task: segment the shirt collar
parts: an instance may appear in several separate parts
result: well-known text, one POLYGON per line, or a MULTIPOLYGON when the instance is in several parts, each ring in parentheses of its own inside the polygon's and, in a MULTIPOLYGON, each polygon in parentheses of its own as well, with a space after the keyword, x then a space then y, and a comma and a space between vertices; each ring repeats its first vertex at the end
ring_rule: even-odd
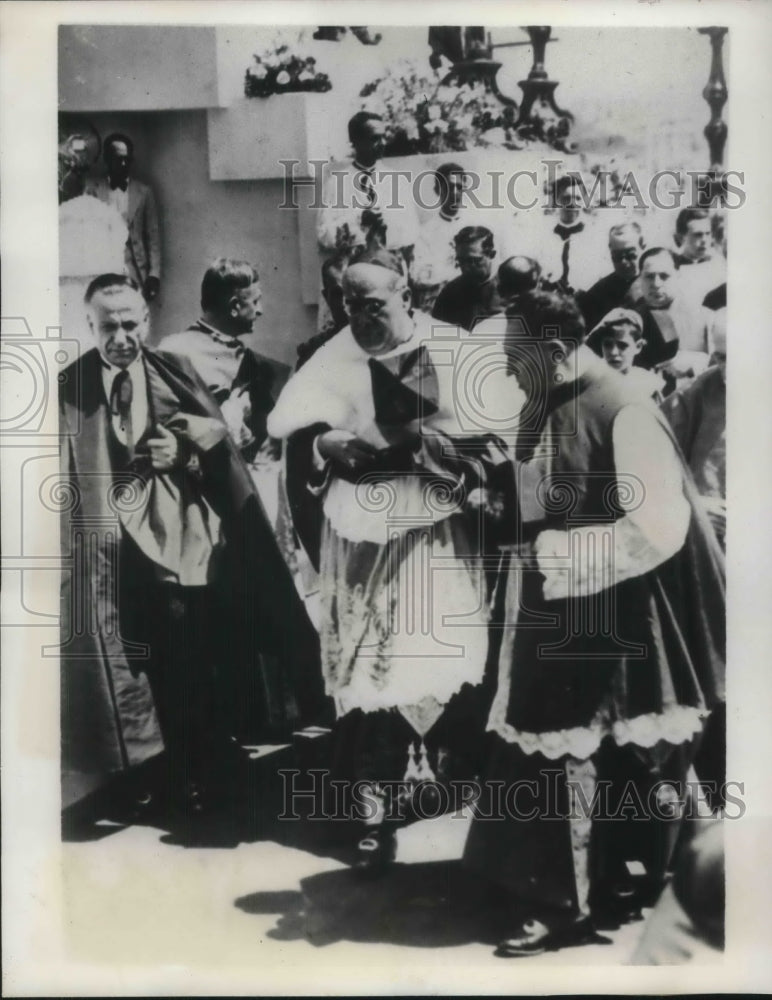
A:
POLYGON ((202 319, 199 319, 198 323, 211 338, 216 342, 233 350, 238 353, 242 353, 246 350, 245 346, 240 339, 224 333, 202 319))
POLYGON ((137 356, 126 369, 122 369, 114 365, 99 351, 99 356, 102 368, 104 374, 109 374, 112 381, 123 370, 128 371, 132 377, 132 381, 143 369, 142 349, 137 356))
POLYGON ((569 226, 559 222, 554 228, 554 232, 563 239, 582 231, 584 228, 584 223, 580 220, 569 226))

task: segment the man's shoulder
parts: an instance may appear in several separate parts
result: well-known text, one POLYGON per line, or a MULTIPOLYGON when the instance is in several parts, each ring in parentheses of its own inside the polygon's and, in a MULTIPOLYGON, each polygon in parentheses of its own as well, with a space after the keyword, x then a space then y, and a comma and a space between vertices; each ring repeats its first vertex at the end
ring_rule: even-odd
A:
POLYGON ((192 325, 184 330, 175 332, 164 337, 157 350, 173 354, 178 353, 187 354, 191 349, 207 346, 213 341, 207 332, 199 327, 192 325))

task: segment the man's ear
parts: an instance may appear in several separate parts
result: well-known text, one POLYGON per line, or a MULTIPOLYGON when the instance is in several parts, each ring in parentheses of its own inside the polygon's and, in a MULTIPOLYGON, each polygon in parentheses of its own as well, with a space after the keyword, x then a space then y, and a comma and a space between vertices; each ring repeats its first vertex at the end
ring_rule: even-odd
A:
POLYGON ((241 303, 237 295, 232 295, 229 300, 227 308, 229 315, 233 317, 233 316, 237 315, 241 303))
POLYGON ((632 356, 637 356, 642 351, 644 347, 646 342, 645 338, 641 337, 641 338, 636 339, 635 344, 634 355, 632 356))
POLYGON ((402 289, 401 296, 402 299, 405 304, 406 308, 410 308, 412 301, 412 292, 409 286, 407 285, 402 289))

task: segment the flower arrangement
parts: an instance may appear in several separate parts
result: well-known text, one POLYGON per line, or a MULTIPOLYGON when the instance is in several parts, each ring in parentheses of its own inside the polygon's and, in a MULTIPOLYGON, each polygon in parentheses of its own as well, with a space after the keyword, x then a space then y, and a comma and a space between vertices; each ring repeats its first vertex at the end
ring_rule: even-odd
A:
POLYGON ((278 36, 264 50, 254 55, 254 63, 245 73, 245 96, 250 97, 265 97, 275 94, 294 92, 325 92, 331 89, 332 85, 327 74, 317 71, 315 58, 298 50, 298 45, 295 40, 278 36))
POLYGON ((443 83, 452 67, 452 62, 441 56, 436 69, 429 69, 422 61, 404 59, 393 63, 388 72, 365 86, 360 93, 362 100, 361 108, 381 115, 385 123, 385 156, 395 156, 469 150, 476 147, 524 148, 534 142, 542 142, 553 148, 564 149, 567 141, 567 122, 533 120, 516 127, 517 108, 513 105, 505 105, 481 82, 473 81, 451 85, 443 83))

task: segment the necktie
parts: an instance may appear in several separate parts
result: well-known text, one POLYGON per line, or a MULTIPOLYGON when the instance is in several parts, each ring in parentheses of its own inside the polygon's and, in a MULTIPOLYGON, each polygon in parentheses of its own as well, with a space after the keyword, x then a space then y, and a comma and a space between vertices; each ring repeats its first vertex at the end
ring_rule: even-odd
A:
POLYGON ((110 186, 112 190, 119 189, 125 192, 127 190, 128 180, 121 182, 110 179, 110 186))
POLYGON ((561 283, 564 287, 568 287, 569 264, 570 242, 570 236, 564 239, 562 249, 562 253, 561 257, 562 265, 561 283))
POLYGON ((131 408, 133 397, 133 385, 129 371, 123 370, 116 375, 112 385, 110 405, 112 415, 119 419, 121 429, 126 437, 126 444, 129 455, 129 461, 134 459, 134 439, 131 408))

